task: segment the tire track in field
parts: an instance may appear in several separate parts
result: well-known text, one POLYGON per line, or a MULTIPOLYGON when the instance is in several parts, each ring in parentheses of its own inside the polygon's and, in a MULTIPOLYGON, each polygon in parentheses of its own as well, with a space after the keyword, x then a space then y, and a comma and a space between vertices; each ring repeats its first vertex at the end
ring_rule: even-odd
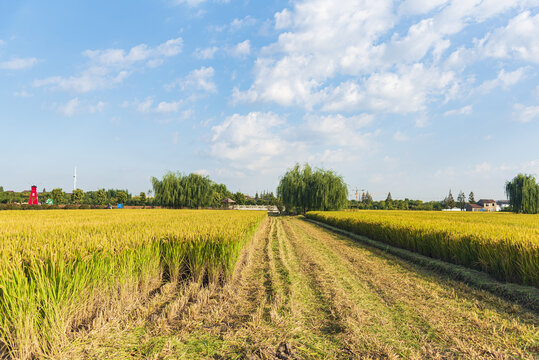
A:
MULTIPOLYGON (((390 344, 395 353, 405 353, 407 357, 425 358, 430 357, 453 358, 533 358, 538 355, 539 335, 535 329, 539 323, 537 315, 483 291, 473 289, 459 282, 450 280, 420 267, 377 250, 369 248, 345 237, 336 235, 310 223, 295 219, 288 221, 310 241, 313 250, 318 249, 331 263, 338 264, 342 273, 349 273, 354 281, 362 285, 365 292, 375 295, 386 309, 385 314, 392 313, 391 317, 386 317, 384 328, 398 327, 397 335, 404 341, 390 344)), ((384 334, 380 331, 377 336, 384 334)))
POLYGON ((226 358, 242 357, 267 359, 320 358, 334 359, 339 358, 350 358, 350 353, 335 335, 343 330, 332 304, 333 294, 327 294, 320 291, 323 278, 319 276, 322 272, 316 263, 307 260, 304 249, 299 249, 290 238, 290 233, 283 227, 281 219, 270 218, 262 236, 255 238, 250 246, 251 259, 239 270, 240 275, 225 288, 219 300, 206 306, 205 310, 193 316, 185 317, 175 327, 182 332, 174 335, 182 344, 183 357, 190 358, 208 357, 212 356, 226 358), (184 345, 196 338, 199 343, 203 332, 208 336, 204 340, 210 342, 220 339, 213 350, 208 349, 206 353, 193 353, 194 349, 184 345))
MULTIPOLYGON (((311 278, 313 288, 325 302, 326 308, 318 309, 325 313, 326 326, 322 329, 326 332, 326 336, 332 336, 336 342, 342 343, 336 356, 340 358, 363 358, 367 357, 378 358, 389 358, 394 354, 386 348, 385 343, 377 337, 362 331, 363 326, 375 327, 378 319, 374 319, 369 312, 356 306, 357 299, 352 299, 350 295, 352 286, 350 282, 343 283, 343 277, 334 268, 337 264, 330 262, 304 235, 294 222, 287 220, 282 221, 288 237, 299 255, 302 263, 307 264, 307 272, 311 278)), ((367 301, 368 297, 362 294, 359 299, 362 304, 372 308, 375 303, 367 301)))

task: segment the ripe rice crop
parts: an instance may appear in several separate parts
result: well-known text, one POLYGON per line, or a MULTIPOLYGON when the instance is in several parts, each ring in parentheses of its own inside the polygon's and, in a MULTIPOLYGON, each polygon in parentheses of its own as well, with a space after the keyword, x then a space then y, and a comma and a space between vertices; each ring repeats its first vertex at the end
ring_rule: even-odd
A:
POLYGON ((13 358, 31 358, 49 355, 66 345, 73 333, 88 326, 97 317, 106 318, 136 301, 164 282, 182 279, 206 279, 213 281, 225 278, 231 274, 241 249, 265 216, 266 212, 197 210, 85 210, 75 211, 53 210, 48 212, 36 211, 22 211, 0 212, 0 359, 3 352, 9 352, 13 358))
POLYGON ((308 212, 307 217, 378 241, 413 251, 424 255, 487 272, 500 280, 539 287, 539 215, 527 215, 503 213, 459 213, 392 211, 366 211, 349 212, 308 212))

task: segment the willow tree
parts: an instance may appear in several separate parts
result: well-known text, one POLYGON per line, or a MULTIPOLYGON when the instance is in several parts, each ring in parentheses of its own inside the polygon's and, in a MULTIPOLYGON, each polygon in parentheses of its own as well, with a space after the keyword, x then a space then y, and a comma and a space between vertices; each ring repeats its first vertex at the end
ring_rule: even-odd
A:
POLYGON ((204 207, 208 207, 215 204, 215 184, 206 176, 195 174, 184 175, 178 172, 177 173, 169 172, 163 176, 162 180, 153 177, 152 181, 155 197, 155 203, 160 204, 166 207, 176 208, 185 207, 191 208, 204 207))
POLYGON ((348 202, 348 192, 346 184, 341 176, 332 171, 321 169, 313 169, 306 163, 302 169, 298 163, 293 168, 289 169, 281 179, 277 191, 278 197, 280 197, 287 211, 301 212, 305 213, 312 210, 337 210, 346 207, 348 202))
POLYGON ((531 214, 535 214, 539 213, 539 187, 534 176, 522 174, 518 174, 511 182, 507 181, 505 186, 505 190, 514 212, 531 214))

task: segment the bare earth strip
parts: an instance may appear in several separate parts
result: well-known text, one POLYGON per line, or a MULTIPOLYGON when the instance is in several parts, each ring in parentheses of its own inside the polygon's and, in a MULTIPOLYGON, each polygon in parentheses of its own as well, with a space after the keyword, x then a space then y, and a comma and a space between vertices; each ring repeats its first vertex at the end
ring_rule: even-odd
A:
POLYGON ((475 289, 390 255, 296 218, 267 218, 243 252, 232 279, 224 286, 190 283, 179 287, 169 284, 158 294, 121 319, 97 327, 78 339, 66 352, 65 358, 228 359, 351 359, 355 358, 420 359, 432 358, 447 359, 537 359, 539 355, 539 315, 484 291, 475 289))

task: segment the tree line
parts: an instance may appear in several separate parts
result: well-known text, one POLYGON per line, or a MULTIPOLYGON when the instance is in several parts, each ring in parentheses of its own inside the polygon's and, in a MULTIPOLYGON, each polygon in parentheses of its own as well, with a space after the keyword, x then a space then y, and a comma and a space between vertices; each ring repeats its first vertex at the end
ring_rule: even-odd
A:
POLYGON ((207 176, 193 173, 189 174, 184 174, 180 172, 168 172, 160 179, 153 177, 152 182, 153 189, 155 196, 154 203, 164 207, 173 208, 221 208, 223 200, 229 198, 239 205, 279 205, 280 201, 273 193, 264 191, 260 195, 256 193, 255 197, 251 197, 240 192, 233 193, 223 184, 217 183, 213 181, 207 176))
MULTIPOLYGON (((47 191, 44 189, 38 193, 38 198, 41 204, 45 204, 48 199, 52 200, 52 205, 93 205, 98 206, 110 204, 120 204, 140 206, 152 205, 153 199, 149 198, 143 191, 137 196, 133 196, 128 190, 110 189, 101 189, 94 191, 89 191, 85 192, 81 189, 77 189, 70 193, 66 193, 60 188, 56 188, 51 191, 47 191)), ((14 192, 10 192, 4 191, 3 187, 0 187, 0 204, 26 204, 30 195, 30 191, 14 192)))
MULTIPOLYGON (((384 201, 374 201, 369 192, 363 193, 360 200, 348 200, 348 188, 342 177, 333 171, 318 168, 314 169, 308 164, 301 166, 297 164, 283 175, 279 183, 276 196, 271 192, 257 193, 254 198, 239 192, 233 193, 227 189, 226 185, 213 182, 209 177, 196 174, 185 175, 179 172, 170 172, 165 174, 162 179, 152 178, 153 193, 156 197, 151 197, 152 190, 148 190, 148 196, 142 191, 137 197, 122 189, 103 189, 85 192, 78 188, 68 195, 60 187, 48 192, 44 189, 39 195, 40 203, 51 198, 54 205, 79 205, 100 206, 119 203, 127 205, 152 206, 160 206, 174 208, 221 208, 223 199, 230 198, 238 205, 284 205, 288 213, 305 213, 312 210, 337 210, 345 208, 392 210, 439 210, 457 207, 463 209, 467 204, 475 204, 474 192, 470 192, 467 199, 464 192, 460 191, 455 201, 451 189, 443 201, 424 202, 410 199, 394 200, 390 192, 384 201)), ((510 202, 510 210, 519 213, 539 214, 539 185, 533 175, 519 174, 505 185, 505 190, 510 202)), ((16 192, 6 192, 0 185, 0 204, 27 204, 30 191, 16 192)))

